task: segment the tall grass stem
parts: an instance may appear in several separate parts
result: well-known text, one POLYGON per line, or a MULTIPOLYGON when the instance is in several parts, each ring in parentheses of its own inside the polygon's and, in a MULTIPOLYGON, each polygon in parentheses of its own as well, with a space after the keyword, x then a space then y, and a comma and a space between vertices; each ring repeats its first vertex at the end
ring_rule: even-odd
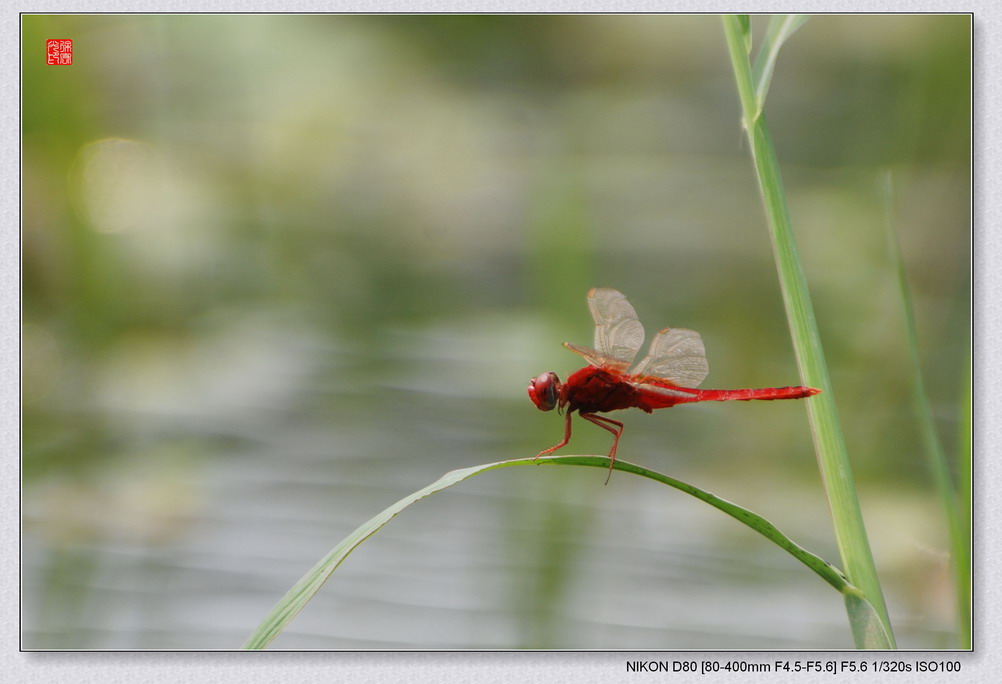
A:
MULTIPOLYGON (((893 647, 893 634, 862 516, 847 451, 804 272, 797 251, 777 157, 755 85, 748 47, 750 43, 749 24, 732 15, 722 18, 742 109, 742 121, 750 146, 763 201, 781 288, 797 362, 803 383, 821 389, 822 393, 805 402, 812 431, 818 463, 832 516, 836 540, 844 569, 850 581, 861 589, 876 611, 885 630, 887 642, 893 647)), ((857 646, 863 647, 867 642, 856 629, 850 607, 850 622, 854 627, 857 646)), ((762 54, 774 55, 776 50, 764 49, 762 54)), ((771 78, 760 78, 759 83, 769 83, 771 78)))

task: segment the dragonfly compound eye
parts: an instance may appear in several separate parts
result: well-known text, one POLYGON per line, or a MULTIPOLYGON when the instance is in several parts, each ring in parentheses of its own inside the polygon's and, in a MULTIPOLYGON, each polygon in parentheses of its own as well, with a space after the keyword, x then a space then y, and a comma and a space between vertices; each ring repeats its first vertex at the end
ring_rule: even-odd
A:
POLYGON ((529 381, 528 393, 532 401, 539 410, 544 411, 549 411, 556 407, 558 400, 560 382, 557 375, 553 371, 548 371, 529 381))

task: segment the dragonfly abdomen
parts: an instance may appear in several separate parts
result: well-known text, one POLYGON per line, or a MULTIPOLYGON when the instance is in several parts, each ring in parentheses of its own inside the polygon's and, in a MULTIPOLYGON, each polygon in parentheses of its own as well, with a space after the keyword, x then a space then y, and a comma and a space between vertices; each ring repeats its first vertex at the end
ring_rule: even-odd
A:
POLYGON ((756 400, 768 400, 797 399, 809 397, 818 394, 819 390, 812 388, 800 386, 793 387, 737 389, 733 390, 699 390, 697 396, 690 401, 720 401, 739 400, 743 401, 756 400))

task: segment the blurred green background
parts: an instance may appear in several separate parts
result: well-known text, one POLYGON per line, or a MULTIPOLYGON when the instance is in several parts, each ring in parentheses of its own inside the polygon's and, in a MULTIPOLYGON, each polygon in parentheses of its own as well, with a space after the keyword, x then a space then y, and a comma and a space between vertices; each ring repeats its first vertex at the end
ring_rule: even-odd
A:
MULTIPOLYGON (((23 17, 23 648, 237 648, 276 602, 314 562, 363 521, 452 468, 532 455, 561 437, 561 418, 536 411, 524 393, 528 378, 550 368, 564 377, 581 365, 560 343, 592 341, 584 293, 594 285, 627 293, 650 332, 670 324, 701 331, 712 370, 705 387, 782 386, 799 382, 720 22, 716 16, 560 16, 62 15, 23 17), (47 38, 73 39, 74 66, 44 65, 47 38)), ((913 288, 926 383, 946 449, 953 456, 970 328, 970 18, 966 16, 825 16, 810 19, 781 52, 767 107, 876 558, 900 647, 926 649, 956 646, 944 524, 913 417, 901 314, 884 226, 891 215, 913 288), (890 208, 883 188, 889 173, 895 190, 890 208)), ((848 648, 852 643, 840 596, 797 562, 714 509, 646 480, 574 468, 513 468, 484 475, 410 508, 351 555, 274 648, 848 648)), ((763 514, 794 539, 838 564, 802 402, 688 405, 648 416, 630 411, 618 456, 696 484, 763 514)), ((606 453, 610 435, 578 420, 568 453, 606 453)))

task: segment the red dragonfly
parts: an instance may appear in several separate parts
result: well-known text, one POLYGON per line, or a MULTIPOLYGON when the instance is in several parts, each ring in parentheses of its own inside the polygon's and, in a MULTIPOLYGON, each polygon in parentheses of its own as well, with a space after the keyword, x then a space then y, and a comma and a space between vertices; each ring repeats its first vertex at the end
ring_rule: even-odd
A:
POLYGON ((725 390, 696 389, 709 372, 703 343, 698 332, 682 328, 666 328, 659 331, 652 340, 648 354, 630 368, 645 338, 645 332, 633 307, 622 293, 609 288, 593 288, 588 294, 587 300, 595 324, 594 349, 565 342, 564 346, 585 358, 591 364, 577 371, 563 384, 554 372, 548 371, 529 381, 528 395, 539 410, 548 411, 555 407, 566 415, 563 441, 539 453, 535 458, 551 453, 567 445, 571 436, 571 415, 576 409, 581 417, 613 433, 614 439, 609 455, 611 474, 624 424, 597 413, 635 407, 647 412, 680 404, 705 401, 798 399, 817 395, 821 390, 800 386, 793 387, 725 390))

